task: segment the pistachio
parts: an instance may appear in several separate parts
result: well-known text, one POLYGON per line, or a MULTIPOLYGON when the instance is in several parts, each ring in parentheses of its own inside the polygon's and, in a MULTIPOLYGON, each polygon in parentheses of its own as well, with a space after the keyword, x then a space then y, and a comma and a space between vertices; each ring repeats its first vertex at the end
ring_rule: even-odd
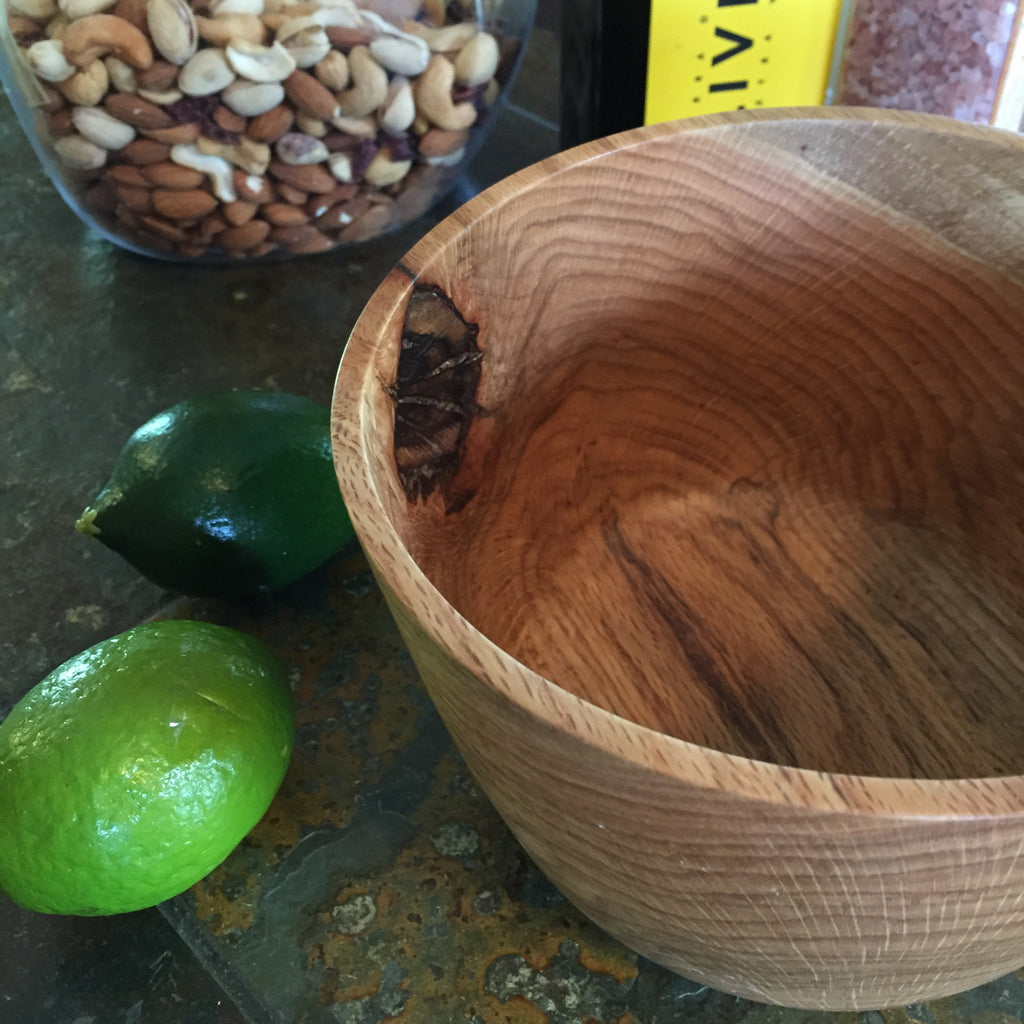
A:
POLYGON ((34 43, 24 51, 25 58, 32 71, 41 79, 52 82, 63 82, 75 74, 78 69, 65 58, 63 42, 58 39, 43 39, 34 43))
POLYGON ((221 93, 221 100, 228 108, 245 117, 253 117, 267 112, 282 103, 285 97, 285 91, 281 82, 256 82, 245 79, 236 79, 221 93))
POLYGON ((275 153, 282 162, 289 165, 298 166, 321 163, 329 158, 329 152, 323 142, 318 138, 299 132, 288 132, 275 144, 275 153))
POLYGON ((173 64, 182 65, 197 51, 199 37, 195 16, 187 0, 147 0, 146 11, 149 33, 155 48, 161 55, 173 64))
POLYGON ((193 144, 177 144, 171 147, 170 158, 174 163, 199 171, 210 179, 214 193, 222 202, 233 202, 237 197, 232 178, 232 165, 221 156, 204 154, 193 144))
POLYGON ((237 74, 253 82, 265 83, 280 82, 295 70, 296 64, 294 59, 280 42, 276 41, 268 47, 239 40, 227 46, 226 55, 229 63, 237 74))
POLYGON ((219 92, 229 86, 235 79, 235 73, 229 64, 224 50, 214 47, 198 50, 182 67, 177 80, 178 86, 183 93, 192 96, 204 96, 219 92))

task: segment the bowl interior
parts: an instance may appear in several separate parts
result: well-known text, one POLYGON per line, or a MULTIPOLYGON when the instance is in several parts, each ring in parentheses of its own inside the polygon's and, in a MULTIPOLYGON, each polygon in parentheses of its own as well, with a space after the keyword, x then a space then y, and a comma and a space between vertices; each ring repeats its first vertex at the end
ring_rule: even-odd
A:
MULTIPOLYGON (((802 768, 891 777, 950 778, 1024 773, 1024 512, 1024 290, 1021 279, 1023 162, 1020 147, 998 136, 856 119, 763 122, 658 134, 529 176, 471 206, 409 254, 419 285, 436 286, 475 335, 483 357, 459 364, 463 391, 479 369, 476 404, 455 472, 425 499, 411 500, 397 484, 390 445, 375 456, 373 470, 393 528, 441 595, 496 645, 559 686, 636 723, 718 750, 802 768)), ((390 443, 395 394, 376 385, 368 408, 390 443)), ((395 380, 398 348, 394 329, 372 377, 395 380)), ((473 398, 451 391, 447 398, 467 409, 473 398)))

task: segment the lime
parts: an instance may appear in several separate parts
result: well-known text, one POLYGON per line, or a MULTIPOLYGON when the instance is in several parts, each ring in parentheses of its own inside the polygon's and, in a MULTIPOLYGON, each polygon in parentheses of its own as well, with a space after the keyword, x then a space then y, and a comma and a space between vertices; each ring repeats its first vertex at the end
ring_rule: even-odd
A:
POLYGON ((188 595, 233 597, 270 590, 294 581, 322 563, 354 536, 333 468, 327 408, 297 395, 265 390, 229 390, 190 398, 155 416, 131 435, 115 462, 108 482, 75 524, 82 533, 97 538, 157 584, 188 595))
POLYGON ((151 906, 182 892, 221 863, 264 814, 280 784, 290 756, 294 729, 290 693, 282 665, 262 641, 232 629, 196 621, 170 620, 141 625, 91 647, 58 667, 20 700, 0 726, 0 887, 23 907, 43 912, 82 915, 116 914, 151 906))

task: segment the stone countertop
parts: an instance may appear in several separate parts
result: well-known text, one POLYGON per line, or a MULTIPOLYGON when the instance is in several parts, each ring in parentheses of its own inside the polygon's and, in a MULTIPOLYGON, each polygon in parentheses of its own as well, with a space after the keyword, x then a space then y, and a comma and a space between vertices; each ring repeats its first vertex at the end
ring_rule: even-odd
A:
POLYGON ((0 102, 0 239, 0 426, 6 440, 0 451, 0 716, 52 667, 89 645, 154 615, 193 616, 236 626, 266 638, 285 661, 294 685, 298 731, 292 768, 270 812, 222 866, 187 893, 157 909, 109 918, 80 919, 28 914, 0 896, 0 1021, 16 1024, 271 1024, 372 1024, 396 1018, 411 1024, 748 1022, 878 1024, 1020 1021, 1024 1005, 1024 982, 1015 974, 956 998, 877 1013, 831 1014, 786 1010, 736 999, 672 975, 628 951, 580 916, 531 864, 468 775, 421 686, 356 546, 272 599, 234 605, 176 600, 72 529, 76 516, 101 486, 122 443, 137 425, 185 396, 226 386, 272 386, 329 403, 337 363, 348 332, 372 291, 406 250, 449 210, 481 187, 556 150, 557 28, 544 4, 513 98, 462 186, 444 205, 399 233, 349 251, 260 266, 191 267, 150 260, 120 251, 90 233, 63 204, 38 167, 7 102, 0 102))

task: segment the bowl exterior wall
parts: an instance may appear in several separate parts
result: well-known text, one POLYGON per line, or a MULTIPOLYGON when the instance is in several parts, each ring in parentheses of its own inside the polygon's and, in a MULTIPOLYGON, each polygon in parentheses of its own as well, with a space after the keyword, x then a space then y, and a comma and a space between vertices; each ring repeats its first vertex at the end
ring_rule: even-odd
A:
POLYGON ((834 812, 764 803, 724 791, 712 776, 701 786, 644 770, 564 732, 514 704, 463 666, 415 620, 374 566, 386 600, 431 697, 472 773, 522 845, 563 894, 592 920, 634 951, 684 976, 741 997, 786 1006, 831 1010, 882 1009, 965 991, 1020 967, 1024 954, 1024 823, 999 817, 952 820, 834 812))

